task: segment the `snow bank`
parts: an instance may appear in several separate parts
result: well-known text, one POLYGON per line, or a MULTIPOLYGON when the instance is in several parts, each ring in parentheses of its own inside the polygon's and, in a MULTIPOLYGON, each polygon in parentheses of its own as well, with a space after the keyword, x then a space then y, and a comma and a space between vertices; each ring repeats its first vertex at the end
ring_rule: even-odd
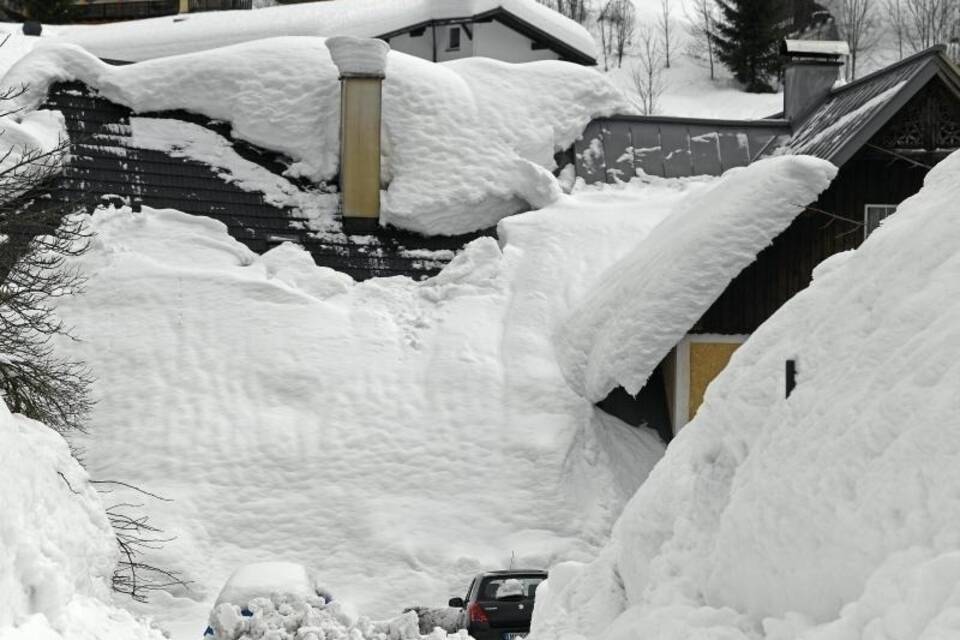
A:
MULTIPOLYGON (((419 633, 417 613, 409 612, 386 621, 371 621, 365 618, 355 618, 345 613, 338 602, 329 603, 315 596, 300 597, 286 595, 255 599, 249 604, 251 616, 243 616, 239 607, 228 604, 220 604, 211 615, 212 640, 244 640, 264 638, 276 640, 445 640, 451 636, 439 629, 423 636, 419 633)), ((451 637, 467 640, 469 636, 463 630, 451 637)))
POLYGON ((141 626, 127 613, 110 608, 97 599, 108 597, 110 580, 117 558, 116 544, 103 507, 86 474, 71 456, 63 438, 40 423, 10 413, 4 404, 0 403, 0 515, 0 639, 39 640, 69 638, 115 637, 151 639, 160 638, 160 634, 141 626), (92 635, 95 629, 104 635, 92 635))
POLYGON ((719 296, 733 278, 830 184, 838 169, 826 161, 805 157, 794 156, 762 160, 749 166, 728 171, 711 188, 683 200, 676 211, 629 255, 604 273, 599 286, 575 309, 556 336, 558 358, 573 389, 594 402, 603 399, 612 389, 623 385, 630 394, 638 392, 659 362, 719 296))
POLYGON ((595 40, 585 28, 533 0, 352 0, 330 0, 325 2, 273 7, 255 11, 219 11, 98 25, 44 26, 44 34, 52 33, 61 41, 78 44, 101 58, 129 61, 138 61, 199 51, 279 36, 344 36, 375 37, 429 21, 470 17, 502 7, 517 17, 592 57, 597 55, 595 40))
POLYGON ((171 211, 103 211, 91 217, 92 247, 74 262, 88 278, 84 295, 59 301, 58 313, 82 340, 57 344, 61 354, 87 361, 98 379, 90 435, 81 441, 91 471, 139 484, 175 501, 149 505, 153 522, 178 539, 150 557, 192 579, 191 598, 162 594, 142 612, 152 614, 177 638, 197 638, 225 581, 239 564, 283 560, 315 567, 336 599, 376 618, 389 618, 409 607, 439 605, 464 591, 475 571, 507 567, 512 555, 524 566, 543 567, 559 560, 588 560, 607 538, 613 521, 664 449, 656 435, 598 415, 592 404, 570 391, 558 367, 548 335, 605 268, 624 255, 666 215, 677 200, 711 183, 692 182, 586 191, 563 197, 547 209, 501 221, 501 243, 486 237, 470 245, 439 277, 420 283, 398 277, 355 284, 342 274, 310 265, 310 255, 290 244, 257 256, 229 237, 220 223, 171 211))
MULTIPOLYGON (((553 153, 570 145, 593 117, 632 110, 629 101, 598 72, 578 65, 548 61, 516 65, 481 59, 462 60, 454 64, 436 64, 391 51, 384 85, 382 180, 389 185, 383 196, 383 221, 419 232, 455 234, 490 226, 502 217, 525 209, 543 207, 556 200, 561 190, 549 170, 554 169, 553 153)), ((97 89, 106 97, 138 112, 182 109, 231 123, 233 136, 289 156, 293 162, 286 174, 321 182, 333 179, 339 167, 339 75, 322 38, 289 37, 258 41, 217 50, 125 66, 109 66, 74 45, 41 45, 12 68, 2 82, 7 86, 29 86, 19 103, 28 110, 39 106, 52 82, 78 79, 97 89)))
POLYGON ((960 635, 960 500, 956 497, 960 479, 960 394, 960 154, 953 154, 930 172, 922 192, 906 201, 857 251, 835 256, 818 267, 812 285, 792 299, 751 337, 707 391, 705 402, 624 511, 609 546, 563 590, 547 590, 552 619, 538 618, 533 638, 686 638, 839 640, 952 638, 960 635), (800 380, 790 399, 784 399, 783 361, 797 358, 800 380))

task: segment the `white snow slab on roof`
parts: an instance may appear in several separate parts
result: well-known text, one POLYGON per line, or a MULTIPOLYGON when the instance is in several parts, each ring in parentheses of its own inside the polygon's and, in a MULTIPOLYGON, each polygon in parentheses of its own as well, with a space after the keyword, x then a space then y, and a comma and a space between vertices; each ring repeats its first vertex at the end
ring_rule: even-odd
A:
MULTIPOLYGON (((625 95, 595 69, 558 61, 512 64, 477 57, 450 64, 437 64, 396 52, 389 52, 383 94, 382 183, 390 185, 382 195, 382 220, 403 228, 433 234, 457 234, 491 226, 502 217, 525 209, 545 207, 557 199, 561 191, 551 172, 554 152, 572 144, 592 118, 633 109, 625 95)), ((6 86, 29 88, 18 100, 26 112, 40 104, 54 81, 79 80, 98 90, 103 96, 138 112, 182 109, 231 123, 233 136, 292 158, 287 174, 320 182, 336 176, 339 162, 340 92, 339 73, 322 38, 288 37, 255 41, 224 48, 121 66, 108 65, 76 45, 54 44, 39 46, 10 69, 1 82, 6 86)))
POLYGON ((597 57, 595 40, 584 27, 534 0, 329 0, 251 10, 206 12, 100 25, 45 26, 44 33, 51 33, 61 41, 78 44, 101 58, 130 61, 138 61, 216 48, 248 41, 281 36, 328 36, 349 35, 363 37, 376 37, 428 21, 470 17, 500 8, 560 40, 587 56, 597 57))
POLYGON ((588 566, 563 589, 548 589, 550 602, 538 598, 536 640, 584 638, 683 640, 690 638, 793 640, 935 639, 960 637, 960 499, 960 428, 960 153, 954 153, 929 172, 922 191, 905 201, 858 250, 836 255, 818 266, 811 286, 791 299, 742 346, 709 388, 697 417, 684 428, 619 519, 610 545, 588 566), (798 384, 789 398, 784 398, 784 360, 797 359, 798 384))
POLYGON ((604 274, 595 290, 578 305, 555 337, 559 360, 573 389, 593 401, 599 401, 619 385, 632 394, 640 391, 652 371, 726 288, 731 280, 830 184, 838 169, 828 162, 805 156, 785 156, 758 161, 749 166, 730 170, 709 189, 680 201, 678 208, 628 255, 604 274))

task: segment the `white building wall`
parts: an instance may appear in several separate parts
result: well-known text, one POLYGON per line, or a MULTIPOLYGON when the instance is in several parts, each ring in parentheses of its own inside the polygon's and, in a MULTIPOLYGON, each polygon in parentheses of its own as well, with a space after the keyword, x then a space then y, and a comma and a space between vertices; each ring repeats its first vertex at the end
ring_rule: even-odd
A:
POLYGON ((550 49, 533 49, 531 39, 496 21, 473 24, 474 41, 473 46, 473 55, 493 58, 508 62, 526 62, 538 60, 554 60, 559 59, 559 55, 550 49))
POLYGON ((422 35, 415 37, 407 33, 392 37, 389 42, 391 49, 428 60, 433 60, 433 44, 431 28, 427 26, 422 35))
MULTIPOLYGON (((474 40, 471 39, 462 25, 445 25, 435 27, 436 31, 437 45, 437 61, 440 62, 472 56, 474 55, 474 40), (450 31, 454 29, 459 30, 460 34, 460 48, 455 50, 448 47, 450 40, 450 31)), ((473 32, 473 25, 467 25, 471 32, 473 32)))
POLYGON ((433 39, 436 35, 436 57, 438 62, 458 59, 471 56, 482 56, 509 62, 527 62, 537 60, 554 60, 560 57, 550 49, 533 49, 531 39, 496 21, 466 25, 472 33, 472 39, 462 25, 445 25, 433 27, 427 26, 421 36, 413 36, 409 33, 393 36, 390 40, 390 45, 393 50, 433 61, 434 51, 433 39), (449 48, 451 29, 460 29, 460 48, 455 50, 449 48))

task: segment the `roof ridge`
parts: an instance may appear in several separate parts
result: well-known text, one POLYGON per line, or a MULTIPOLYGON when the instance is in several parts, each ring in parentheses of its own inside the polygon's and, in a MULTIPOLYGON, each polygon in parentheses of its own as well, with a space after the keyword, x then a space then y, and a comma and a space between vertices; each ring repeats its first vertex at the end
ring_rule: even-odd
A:
POLYGON ((946 45, 938 44, 915 53, 892 64, 877 70, 832 90, 830 95, 834 96, 872 81, 877 78, 899 69, 913 63, 922 58, 928 57, 932 58, 939 57, 946 52, 946 45))

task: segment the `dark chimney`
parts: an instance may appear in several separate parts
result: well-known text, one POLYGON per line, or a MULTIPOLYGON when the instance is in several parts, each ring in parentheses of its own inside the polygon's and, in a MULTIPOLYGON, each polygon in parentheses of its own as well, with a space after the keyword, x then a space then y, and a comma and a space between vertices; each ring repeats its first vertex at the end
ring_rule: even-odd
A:
POLYGON ((843 57, 849 55, 849 46, 843 41, 786 40, 781 44, 781 54, 785 57, 784 74, 784 118, 793 121, 802 118, 817 104, 827 96, 838 78, 838 71, 843 63, 843 57))

